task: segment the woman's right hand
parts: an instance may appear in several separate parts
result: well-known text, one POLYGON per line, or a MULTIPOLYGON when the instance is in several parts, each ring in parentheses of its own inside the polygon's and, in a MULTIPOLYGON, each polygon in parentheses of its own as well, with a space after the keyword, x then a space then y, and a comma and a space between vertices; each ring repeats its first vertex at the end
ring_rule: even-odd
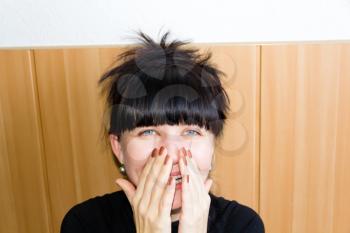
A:
POLYGON ((132 207, 136 229, 136 233, 171 233, 171 218, 170 216, 173 199, 175 191, 175 180, 173 179, 170 185, 168 185, 170 175, 172 168, 172 160, 167 153, 167 149, 161 146, 160 150, 154 149, 143 170, 139 179, 139 182, 136 188, 130 181, 120 178, 115 181, 124 191, 132 207))

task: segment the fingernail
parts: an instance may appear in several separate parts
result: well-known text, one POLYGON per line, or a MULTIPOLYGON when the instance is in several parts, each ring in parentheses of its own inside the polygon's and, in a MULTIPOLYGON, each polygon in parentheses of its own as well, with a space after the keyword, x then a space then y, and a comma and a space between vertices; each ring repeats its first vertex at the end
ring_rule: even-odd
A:
POLYGON ((169 159, 169 155, 166 155, 166 157, 164 161, 164 165, 166 165, 169 159))
POLYGON ((154 148, 151 154, 152 157, 155 157, 156 151, 158 149, 154 148))
POLYGON ((162 145, 159 152, 159 155, 161 155, 164 150, 164 147, 162 145))
POLYGON ((186 150, 183 146, 182 149, 184 156, 187 156, 186 150))
POLYGON ((187 150, 187 153, 190 158, 192 158, 192 154, 190 150, 187 150))
POLYGON ((170 186, 172 183, 172 177, 170 176, 168 180, 168 185, 170 186))
POLYGON ((187 183, 189 183, 189 175, 187 175, 187 183))

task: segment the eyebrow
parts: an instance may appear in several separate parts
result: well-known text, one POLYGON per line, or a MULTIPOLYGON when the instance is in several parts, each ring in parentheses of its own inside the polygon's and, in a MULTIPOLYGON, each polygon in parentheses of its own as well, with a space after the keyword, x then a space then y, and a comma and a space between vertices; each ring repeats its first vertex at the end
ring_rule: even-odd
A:
MULTIPOLYGON (((158 128, 162 126, 157 126, 153 125, 155 126, 147 126, 137 127, 136 130, 139 131, 152 128, 158 128)), ((204 129, 196 125, 183 125, 184 128, 188 127, 192 127, 200 131, 204 130, 204 129)))

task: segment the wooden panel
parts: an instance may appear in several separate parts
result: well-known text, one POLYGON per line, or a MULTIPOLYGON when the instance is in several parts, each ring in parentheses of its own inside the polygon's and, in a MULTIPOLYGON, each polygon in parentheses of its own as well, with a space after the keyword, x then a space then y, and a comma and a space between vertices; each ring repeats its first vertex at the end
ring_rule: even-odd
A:
POLYGON ((327 233, 350 233, 350 226, 347 221, 350 215, 350 171, 346 168, 350 163, 349 151, 350 125, 350 51, 350 44, 341 44, 335 45, 329 44, 317 45, 267 45, 262 47, 261 132, 261 207, 260 212, 265 222, 267 232, 272 233, 327 233))
MULTIPOLYGON (((346 168, 349 164, 350 108, 348 101, 350 97, 350 45, 295 45, 263 46, 262 52, 261 117, 261 172, 259 168, 259 144, 260 46, 201 45, 203 50, 209 48, 214 52, 213 61, 228 74, 223 83, 230 96, 232 110, 225 128, 223 140, 219 142, 215 151, 216 157, 213 175, 216 183, 213 188, 215 193, 248 205, 261 213, 267 232, 320 232, 349 233, 350 229, 346 221, 350 213, 350 171, 346 168), (259 175, 261 183, 259 191, 259 175)), ((122 48, 35 50, 38 91, 36 85, 33 55, 28 51, 0 51, 0 133, 0 169, 2 190, 0 194, 0 202, 5 210, 1 216, 0 232, 50 232, 52 215, 52 232, 58 232, 62 217, 70 207, 79 202, 94 196, 117 190, 114 180, 120 175, 114 165, 109 151, 103 150, 100 135, 102 119, 102 103, 98 96, 97 80, 102 72, 122 48)))
POLYGON ((96 49, 88 48, 86 49, 67 49, 35 50, 36 63, 38 80, 38 86, 40 101, 45 149, 50 187, 54 231, 58 232, 63 217, 69 208, 77 203, 92 197, 117 190, 115 179, 119 176, 109 151, 104 150, 101 142, 100 133, 102 121, 102 103, 98 95, 97 81, 103 69, 102 67, 108 55, 96 49))
POLYGON ((0 165, 0 183, 1 187, 0 198, 0 232, 5 233, 43 233, 52 232, 50 228, 50 210, 49 201, 46 179, 45 166, 42 143, 39 110, 36 92, 35 76, 32 53, 29 51, 0 51, 0 165))
MULTIPOLYGON (((350 228, 347 222, 350 212, 350 170, 346 168, 350 163, 348 139, 350 135, 350 44, 333 44, 310 45, 263 45, 261 55, 259 46, 201 45, 202 50, 209 48, 214 52, 213 61, 228 74, 223 83, 231 98, 231 113, 224 132, 224 137, 215 150, 216 157, 213 175, 215 180, 214 193, 233 199, 259 210, 265 223, 266 232, 291 232, 295 233, 314 232, 350 233, 350 228), (261 161, 259 161, 260 89, 260 54, 262 59, 261 108, 261 161)), ((0 206, 5 210, 0 213, 0 232, 58 232, 62 217, 70 207, 79 202, 94 196, 117 190, 114 180, 119 176, 109 152, 104 150, 100 136, 103 104, 98 96, 97 81, 100 75, 122 48, 86 48, 80 49, 35 50, 35 60, 38 76, 36 81, 33 56, 30 51, 0 51, 0 183, 3 188, 0 194, 0 206)))
POLYGON ((213 62, 227 74, 223 81, 224 87, 228 93, 231 101, 230 105, 231 111, 224 129, 224 136, 221 141, 217 144, 215 151, 215 164, 213 174, 215 184, 213 188, 213 193, 225 197, 229 199, 236 200, 253 208, 258 212, 259 176, 259 113, 260 67, 260 47, 255 45, 247 46, 217 45, 203 48, 204 49, 209 48, 213 53, 213 62))

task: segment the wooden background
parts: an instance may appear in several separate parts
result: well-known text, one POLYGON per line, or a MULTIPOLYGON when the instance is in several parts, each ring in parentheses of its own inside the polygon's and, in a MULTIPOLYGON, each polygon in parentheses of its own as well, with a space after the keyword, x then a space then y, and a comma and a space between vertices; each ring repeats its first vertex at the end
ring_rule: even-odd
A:
MULTIPOLYGON (((350 134, 350 44, 323 43, 316 44, 242 45, 219 45, 207 44, 197 45, 202 49, 210 49, 213 53, 213 60, 228 75, 222 80, 231 98, 231 111, 224 133, 224 137, 215 150, 214 180, 213 193, 236 200, 255 209, 262 217, 267 233, 350 233, 350 134)), ((103 146, 100 133, 102 121, 103 103, 97 87, 97 79, 123 48, 93 48, 0 50, 0 195, 0 233, 54 233, 59 231, 61 221, 68 209, 77 203, 98 195, 119 190, 114 181, 120 175, 112 160, 111 152, 103 146)))

